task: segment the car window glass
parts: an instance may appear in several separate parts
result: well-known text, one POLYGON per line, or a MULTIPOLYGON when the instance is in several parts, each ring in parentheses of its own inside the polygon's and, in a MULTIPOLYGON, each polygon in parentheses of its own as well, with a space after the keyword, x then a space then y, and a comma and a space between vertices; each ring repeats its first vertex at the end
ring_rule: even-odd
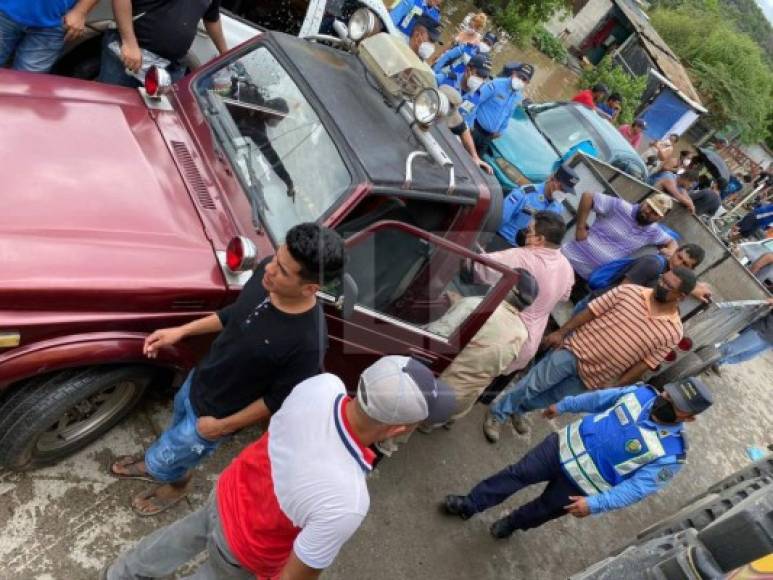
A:
POLYGON ((226 142, 226 150, 248 194, 274 240, 281 240, 289 229, 298 223, 317 220, 325 214, 351 184, 350 175, 332 139, 315 112, 291 78, 271 53, 264 47, 259 47, 251 52, 200 79, 197 84, 199 94, 205 96, 209 104, 224 119, 210 118, 214 126, 227 125, 222 137, 226 142))
POLYGON ((535 115, 535 122, 538 127, 559 150, 562 155, 579 142, 590 139, 596 149, 599 149, 598 139, 594 138, 571 112, 568 107, 558 107, 547 108, 535 115))
MULTIPOLYGON (((358 288, 358 305, 447 339, 463 323, 491 289, 488 285, 475 284, 465 259, 453 252, 400 229, 381 229, 349 246, 346 270, 356 281, 358 288)), ((499 280, 500 274, 493 271, 493 277, 499 280)))

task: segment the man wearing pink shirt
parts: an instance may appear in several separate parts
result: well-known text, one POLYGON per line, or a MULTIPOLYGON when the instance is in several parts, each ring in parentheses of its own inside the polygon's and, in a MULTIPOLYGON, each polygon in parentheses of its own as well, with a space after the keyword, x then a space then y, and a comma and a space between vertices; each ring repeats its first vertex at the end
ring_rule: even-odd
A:
POLYGON ((623 125, 619 127, 619 131, 635 150, 637 149, 641 143, 646 126, 646 122, 642 119, 638 119, 629 125, 623 125))
MULTIPOLYGON (((540 289, 538 296, 531 305, 519 314, 529 333, 528 339, 521 348, 518 355, 505 371, 506 376, 525 368, 536 353, 542 338, 550 314, 558 302, 568 300, 574 281, 574 272, 569 262, 560 251, 560 245, 567 229, 561 215, 546 211, 540 211, 535 214, 526 231, 526 246, 486 254, 486 256, 511 268, 523 268, 533 275, 540 289)), ((476 265, 476 279, 482 283, 493 284, 497 279, 497 274, 481 265, 476 265)))

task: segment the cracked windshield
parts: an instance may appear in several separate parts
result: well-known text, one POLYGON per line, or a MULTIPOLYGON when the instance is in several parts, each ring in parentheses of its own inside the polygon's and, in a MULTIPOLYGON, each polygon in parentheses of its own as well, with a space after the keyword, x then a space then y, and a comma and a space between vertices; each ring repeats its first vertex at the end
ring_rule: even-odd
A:
POLYGON ((282 239, 289 229, 299 223, 317 220, 327 211, 349 185, 350 176, 331 138, 308 102, 287 73, 266 48, 261 47, 199 81, 212 108, 223 116, 219 125, 226 136, 224 145, 252 202, 255 224, 259 214, 274 239, 282 239))

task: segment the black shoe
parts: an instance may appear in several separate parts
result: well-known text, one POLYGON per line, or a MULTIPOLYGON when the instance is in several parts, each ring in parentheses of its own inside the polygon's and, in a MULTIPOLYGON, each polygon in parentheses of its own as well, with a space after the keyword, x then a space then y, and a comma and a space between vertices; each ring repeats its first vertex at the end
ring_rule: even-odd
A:
POLYGON ((442 508, 446 514, 459 516, 464 520, 470 519, 471 515, 466 508, 466 500, 465 496, 453 495, 447 495, 442 504, 442 508))
POLYGON ((490 532, 493 537, 497 539, 504 539, 508 538, 512 535, 515 530, 512 526, 507 517, 505 517, 493 523, 490 528, 490 532))

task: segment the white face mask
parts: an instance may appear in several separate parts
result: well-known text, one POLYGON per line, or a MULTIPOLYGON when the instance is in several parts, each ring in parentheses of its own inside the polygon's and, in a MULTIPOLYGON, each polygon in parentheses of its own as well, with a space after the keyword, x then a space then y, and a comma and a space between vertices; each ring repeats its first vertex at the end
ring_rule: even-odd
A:
POLYGON ((434 53, 435 49, 435 45, 431 42, 426 41, 421 43, 418 49, 418 56, 423 60, 427 59, 434 53))
POLYGON ((471 75, 467 80, 467 85, 468 89, 472 92, 477 91, 481 87, 484 82, 483 78, 473 75, 471 75))
POLYGON ((565 192, 558 190, 552 192, 552 200, 558 203, 563 203, 563 201, 567 198, 567 194, 565 192))
POLYGON ((481 42, 478 47, 479 53, 483 54, 487 54, 491 51, 491 47, 487 44, 483 42, 481 42))
POLYGON ((511 80, 511 85, 513 90, 518 91, 523 89, 525 85, 524 81, 519 78, 514 76, 511 80))

